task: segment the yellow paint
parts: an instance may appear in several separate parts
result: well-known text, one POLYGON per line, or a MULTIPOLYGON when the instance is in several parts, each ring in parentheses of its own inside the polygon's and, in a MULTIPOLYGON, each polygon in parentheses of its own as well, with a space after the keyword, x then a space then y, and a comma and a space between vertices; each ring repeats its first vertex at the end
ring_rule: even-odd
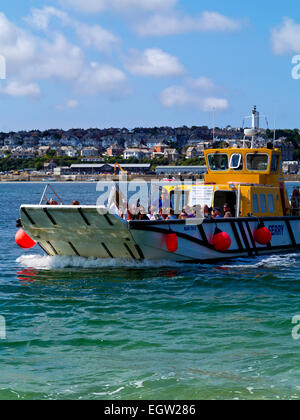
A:
MULTIPOLYGON (((265 217, 269 216, 278 217, 291 213, 291 209, 283 179, 281 160, 281 151, 277 149, 272 150, 267 148, 255 149, 250 149, 218 149, 206 150, 204 153, 208 172, 205 176, 205 185, 212 185, 214 192, 213 206, 222 207, 225 202, 222 203, 222 198, 230 197, 237 201, 235 207, 236 212, 235 217, 246 217, 250 216, 265 217), (230 191, 236 194, 226 194, 230 191), (216 194, 217 190, 221 193, 216 194)), ((169 192, 176 190, 191 191, 193 187, 192 185, 187 186, 183 185, 176 187, 170 185, 165 187, 169 192)))

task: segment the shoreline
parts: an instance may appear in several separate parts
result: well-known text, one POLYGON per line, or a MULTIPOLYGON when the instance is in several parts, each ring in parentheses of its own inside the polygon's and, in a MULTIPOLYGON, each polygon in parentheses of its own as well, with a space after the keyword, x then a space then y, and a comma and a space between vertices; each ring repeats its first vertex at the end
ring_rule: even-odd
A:
MULTIPOLYGON (((83 184, 96 184, 99 182, 119 182, 120 180, 119 176, 105 177, 97 177, 96 176, 94 180, 90 180, 85 177, 77 177, 77 176, 72 179, 68 178, 66 179, 59 177, 56 179, 50 179, 48 180, 44 178, 30 179, 23 179, 20 177, 14 176, 13 178, 5 179, 0 179, 0 185, 11 184, 70 184, 74 183, 83 184)), ((149 182, 153 180, 161 181, 169 179, 165 176, 151 175, 130 175, 127 177, 127 181, 136 181, 140 180, 149 182)), ((188 176, 182 176, 180 177, 174 177, 174 182, 178 182, 192 179, 196 181, 204 181, 203 177, 195 176, 194 177, 188 176)), ((300 175, 284 175, 284 182, 289 183, 300 182, 300 175)), ((126 182, 126 180, 121 180, 122 182, 126 182)))

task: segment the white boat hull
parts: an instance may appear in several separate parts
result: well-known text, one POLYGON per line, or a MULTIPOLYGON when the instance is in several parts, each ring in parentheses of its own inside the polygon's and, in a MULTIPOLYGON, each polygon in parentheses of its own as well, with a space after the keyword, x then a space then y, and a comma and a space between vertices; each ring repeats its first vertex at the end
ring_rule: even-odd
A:
POLYGON ((104 210, 93 206, 43 206, 23 205, 21 209, 21 217, 23 228, 40 246, 48 255, 75 256, 99 258, 115 258, 141 260, 145 259, 154 260, 169 260, 181 262, 205 262, 251 256, 286 252, 300 249, 300 217, 250 218, 208 220, 198 219, 189 219, 182 221, 154 222, 146 221, 134 221, 128 222, 115 215, 103 214, 104 210), (216 227, 228 234, 231 239, 231 248, 225 252, 219 252, 214 249, 212 242, 216 227), (259 221, 263 221, 265 225, 272 233, 272 240, 270 244, 263 246, 256 243, 254 239, 254 233, 258 226, 259 221), (176 252, 169 252, 166 243, 166 235, 171 232, 177 233, 178 243, 178 248, 176 252))

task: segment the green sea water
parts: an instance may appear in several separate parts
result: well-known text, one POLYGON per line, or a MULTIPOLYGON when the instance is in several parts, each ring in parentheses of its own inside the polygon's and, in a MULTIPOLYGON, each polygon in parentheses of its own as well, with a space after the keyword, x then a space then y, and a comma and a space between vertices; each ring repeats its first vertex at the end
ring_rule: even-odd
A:
MULTIPOLYGON (((74 258, 52 258, 44 256, 41 250, 22 251, 14 244, 15 224, 21 203, 38 203, 43 189, 42 184, 1 184, 0 251, 0 317, 6 321, 6 339, 0 340, 0 399, 101 399, 110 400, 135 399, 300 399, 300 341, 292 338, 292 318, 300 313, 300 254, 276 255, 258 258, 227 261, 218 265, 190 265, 176 264, 165 261, 136 263, 112 260, 105 261, 74 258)), ((68 200, 79 199, 82 203, 95 204, 97 196, 96 184, 58 184, 57 191, 68 200)))

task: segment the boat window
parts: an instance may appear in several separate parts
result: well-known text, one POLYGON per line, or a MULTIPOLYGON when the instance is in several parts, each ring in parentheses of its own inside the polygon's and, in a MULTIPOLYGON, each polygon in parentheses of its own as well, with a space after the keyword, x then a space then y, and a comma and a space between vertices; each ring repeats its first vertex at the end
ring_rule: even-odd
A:
POLYGON ((208 159, 209 167, 211 171, 227 171, 229 168, 229 162, 228 155, 226 154, 213 154, 209 155, 208 154, 208 159))
POLYGON ((236 153, 231 156, 230 163, 230 169, 237 170, 243 170, 243 156, 240 154, 236 153))
POLYGON ((273 156, 272 154, 271 167, 271 172, 277 172, 279 167, 279 156, 278 154, 274 154, 273 156))
POLYGON ((260 204, 261 212, 263 213, 267 213, 267 207, 265 194, 260 194, 260 204))
POLYGON ((259 212, 259 207, 258 198, 257 194, 253 194, 252 205, 252 210, 254 214, 260 213, 259 212))
POLYGON ((248 154, 247 157, 247 170, 252 171, 266 171, 268 170, 269 156, 266 154, 261 154, 256 153, 252 154, 248 154))
POLYGON ((274 213, 275 209, 274 204, 274 199, 272 194, 268 194, 268 205, 269 211, 270 213, 274 213))

